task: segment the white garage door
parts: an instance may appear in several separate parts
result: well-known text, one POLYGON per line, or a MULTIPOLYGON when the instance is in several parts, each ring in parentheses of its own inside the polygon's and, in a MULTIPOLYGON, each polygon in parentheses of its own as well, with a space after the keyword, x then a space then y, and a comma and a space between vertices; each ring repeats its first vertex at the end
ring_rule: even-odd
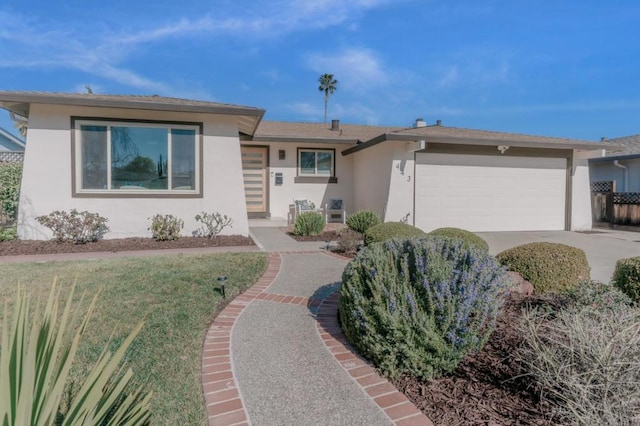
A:
POLYGON ((506 156, 418 153, 416 159, 415 218, 417 227, 427 231, 442 227, 457 227, 476 232, 491 231, 565 230, 566 158, 512 157, 506 156))

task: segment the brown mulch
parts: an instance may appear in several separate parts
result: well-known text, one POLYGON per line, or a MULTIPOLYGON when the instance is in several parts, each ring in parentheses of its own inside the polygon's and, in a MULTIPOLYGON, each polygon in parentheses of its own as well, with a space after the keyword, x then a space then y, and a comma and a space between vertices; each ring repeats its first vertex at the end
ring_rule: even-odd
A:
POLYGON ((336 241, 340 235, 339 231, 335 230, 326 231, 321 234, 314 236, 296 236, 289 232, 288 235, 297 241, 305 242, 316 241, 336 241))
POLYGON ((522 340, 515 327, 520 319, 524 305, 553 305, 559 302, 515 295, 507 300, 502 314, 498 320, 496 330, 484 348, 477 354, 468 356, 453 373, 428 383, 411 376, 402 376, 394 381, 395 386, 400 390, 437 425, 552 425, 561 423, 561 419, 553 417, 551 407, 540 400, 531 383, 511 356, 522 340))
POLYGON ((151 238, 138 238, 106 239, 84 244, 77 244, 65 242, 24 240, 8 241, 0 242, 0 256, 42 254, 72 253, 93 252, 111 252, 166 249, 193 248, 255 245, 250 238, 237 235, 230 236, 219 236, 214 238, 192 237, 184 237, 171 241, 157 241, 151 238))

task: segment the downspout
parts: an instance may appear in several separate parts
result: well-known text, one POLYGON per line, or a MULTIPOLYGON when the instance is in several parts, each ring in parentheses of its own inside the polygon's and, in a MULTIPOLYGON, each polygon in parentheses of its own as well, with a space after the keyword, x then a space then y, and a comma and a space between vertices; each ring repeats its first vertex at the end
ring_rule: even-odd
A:
POLYGON ((619 163, 619 160, 614 160, 613 163, 614 166, 618 167, 623 169, 624 183, 624 190, 625 192, 629 192, 628 181, 628 167, 623 165, 619 163))

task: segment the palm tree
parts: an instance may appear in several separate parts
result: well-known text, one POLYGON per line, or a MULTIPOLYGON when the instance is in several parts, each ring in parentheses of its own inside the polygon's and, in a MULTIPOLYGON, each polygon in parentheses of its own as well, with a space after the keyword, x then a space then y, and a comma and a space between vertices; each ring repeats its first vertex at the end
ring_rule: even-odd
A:
POLYGON ((319 91, 324 92, 324 100, 325 104, 324 111, 324 123, 327 123, 327 111, 328 101, 329 95, 334 93, 337 89, 338 80, 334 79, 334 74, 327 74, 325 73, 320 76, 318 80, 320 84, 319 88, 318 86, 319 91))

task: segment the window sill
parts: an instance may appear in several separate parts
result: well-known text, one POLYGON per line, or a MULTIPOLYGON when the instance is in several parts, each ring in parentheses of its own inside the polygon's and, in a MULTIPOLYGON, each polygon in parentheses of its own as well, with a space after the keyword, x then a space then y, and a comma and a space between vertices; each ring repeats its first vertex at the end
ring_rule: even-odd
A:
POLYGON ((173 198, 203 198, 202 194, 194 191, 164 191, 142 190, 115 190, 113 191, 103 191, 99 192, 83 191, 74 191, 72 195, 73 198, 154 198, 159 199, 164 198, 168 199, 173 198))
POLYGON ((329 184, 337 184, 338 182, 337 177, 312 176, 296 176, 294 179, 294 183, 308 183, 329 184))

